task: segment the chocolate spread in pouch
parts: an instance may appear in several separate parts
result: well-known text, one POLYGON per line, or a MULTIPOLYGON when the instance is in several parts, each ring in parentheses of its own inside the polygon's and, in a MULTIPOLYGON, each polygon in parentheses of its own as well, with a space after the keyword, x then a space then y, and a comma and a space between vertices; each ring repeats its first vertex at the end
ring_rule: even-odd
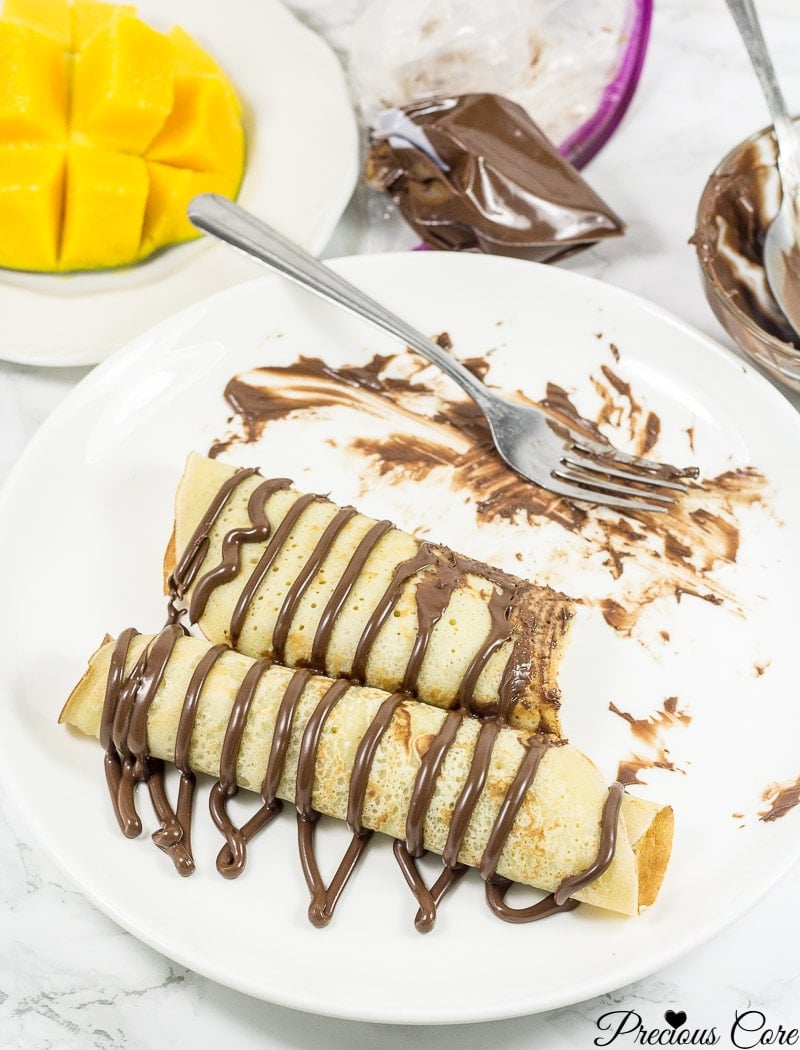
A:
POLYGON ((555 148, 520 105, 497 95, 483 93, 422 100, 404 108, 391 131, 373 131, 365 176, 370 187, 389 191, 405 219, 431 248, 455 250, 477 250, 547 262, 624 232, 624 224, 555 148))

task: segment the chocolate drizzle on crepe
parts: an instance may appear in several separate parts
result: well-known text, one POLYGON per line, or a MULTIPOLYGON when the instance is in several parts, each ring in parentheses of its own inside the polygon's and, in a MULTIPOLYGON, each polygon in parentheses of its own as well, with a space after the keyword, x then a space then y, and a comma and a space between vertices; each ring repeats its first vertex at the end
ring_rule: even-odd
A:
MULTIPOLYGON (((213 646, 199 662, 187 688, 179 721, 174 760, 181 772, 178 806, 173 811, 164 788, 164 763, 147 755, 147 715, 182 631, 180 625, 170 623, 144 649, 126 675, 130 646, 137 633, 133 628, 122 632, 111 655, 99 736, 105 748, 106 777, 118 823, 127 837, 135 837, 143 828, 135 806, 136 784, 146 783, 161 826, 152 839, 171 858, 179 874, 188 875, 195 869, 190 842, 194 777, 186 763, 197 704, 211 672, 226 646, 213 646)), ((372 763, 382 737, 409 697, 401 692, 390 695, 382 702, 358 745, 351 774, 346 818, 352 837, 333 879, 326 886, 319 870, 314 845, 314 829, 320 815, 312 804, 318 750, 326 719, 354 683, 341 679, 331 682, 308 719, 301 737, 295 784, 295 802, 300 860, 311 898, 308 911, 310 922, 322 927, 331 920, 336 904, 374 833, 361 824, 372 763)), ((439 903, 467 870, 458 860, 473 812, 487 777, 495 740, 505 722, 499 716, 482 722, 470 768, 454 808, 443 854, 443 871, 432 887, 426 885, 416 862, 423 853, 423 830, 438 774, 467 714, 460 709, 448 713, 438 733, 431 740, 417 772, 407 817, 406 838, 395 842, 395 856, 419 906, 414 924, 421 933, 432 929, 439 903)), ((245 867, 248 842, 277 815, 283 805, 276 794, 283 772, 297 708, 310 677, 308 669, 296 669, 290 678, 280 703, 261 792, 262 805, 246 823, 237 828, 227 810, 227 802, 237 793, 236 768, 246 722, 259 682, 271 665, 270 659, 254 661, 235 695, 224 736, 218 778, 210 793, 210 812, 225 841, 216 861, 219 872, 235 879, 245 867)), ((491 910, 507 922, 527 922, 578 906, 572 896, 601 875, 613 861, 623 787, 612 785, 602 812, 599 844, 595 860, 584 870, 565 878, 555 891, 533 907, 513 908, 504 901, 509 881, 496 875, 497 864, 520 807, 547 750, 560 744, 536 733, 529 738, 523 758, 495 818, 479 868, 491 910)))
MULTIPOLYGON (((456 691, 456 705, 473 715, 495 715, 507 722, 531 678, 537 673, 525 634, 512 645, 498 688, 497 704, 477 704, 473 696, 480 676, 493 654, 512 637, 512 616, 525 617, 525 597, 531 586, 507 574, 424 540, 414 555, 396 565, 386 589, 367 618, 355 647, 348 678, 366 685, 367 665, 381 628, 398 605, 406 582, 416 577, 417 632, 403 676, 402 690, 412 695, 434 630, 452 597, 469 573, 479 574, 493 588, 487 604, 490 625, 484 641, 473 654, 456 691)), ((267 501, 276 492, 289 488, 287 479, 264 479, 247 499, 250 525, 231 529, 222 536, 219 563, 200 574, 211 530, 239 485, 259 472, 243 468, 225 480, 205 511, 169 579, 169 622, 180 615, 178 604, 193 586, 188 603, 188 618, 194 624, 200 619, 215 588, 232 580, 240 571, 242 545, 255 542, 267 544, 257 564, 248 577, 233 610, 228 635, 232 647, 236 647, 245 621, 263 581, 305 510, 314 502, 327 502, 324 496, 306 494, 298 497, 272 533, 266 510, 267 501)), ((368 559, 392 524, 379 520, 364 535, 322 611, 314 637, 309 665, 316 673, 328 674, 327 652, 336 622, 368 559)), ((270 658, 282 663, 290 627, 304 594, 344 528, 356 513, 350 506, 338 509, 284 597, 273 630, 270 658)), ((543 645, 552 644, 547 623, 534 624, 531 631, 543 645)), ((558 707, 558 696, 548 695, 545 703, 558 707)))

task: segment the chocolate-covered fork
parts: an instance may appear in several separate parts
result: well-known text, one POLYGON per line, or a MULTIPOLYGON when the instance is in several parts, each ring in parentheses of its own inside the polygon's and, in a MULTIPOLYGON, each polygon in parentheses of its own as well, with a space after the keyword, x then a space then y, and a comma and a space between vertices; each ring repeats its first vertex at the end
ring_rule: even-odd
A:
POLYGON ((686 478, 697 475, 693 468, 684 469, 627 454, 609 444, 587 437, 561 418, 556 419, 541 408, 508 400, 488 388, 453 356, 309 254, 233 202, 216 194, 203 194, 189 204, 188 215, 195 227, 233 246, 336 305, 342 306, 398 339, 446 373, 478 404, 487 419, 498 454, 518 475, 557 495, 627 511, 665 512, 687 488, 686 478))

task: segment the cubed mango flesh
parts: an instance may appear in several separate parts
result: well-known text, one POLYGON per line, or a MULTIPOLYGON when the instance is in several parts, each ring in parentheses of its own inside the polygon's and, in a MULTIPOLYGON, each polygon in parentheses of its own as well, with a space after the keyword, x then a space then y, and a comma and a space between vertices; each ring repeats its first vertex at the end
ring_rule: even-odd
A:
POLYGON ((58 262, 58 241, 63 191, 65 148, 60 145, 0 145, 0 266, 25 270, 56 269, 58 262))
POLYGON ((126 265, 136 260, 138 253, 149 186, 145 162, 141 157, 114 151, 73 146, 68 153, 64 206, 63 231, 60 254, 60 266, 66 270, 126 265))
POLYGON ((73 82, 72 129, 74 135, 107 148, 140 154, 146 149, 162 127, 173 105, 172 49, 166 37, 127 12, 121 11, 113 18, 109 27, 95 32, 76 57, 73 82))
POLYGON ((183 74, 175 77, 173 108, 159 133, 146 151, 146 158, 167 164, 199 171, 220 171, 230 174, 242 171, 244 151, 244 136, 241 123, 223 79, 216 74, 183 74))
POLYGON ((162 34, 138 19, 132 5, 90 0, 6 0, 0 25, 0 267, 45 271, 67 271, 124 266, 146 258, 162 246, 199 236, 187 217, 187 205, 196 194, 210 192, 236 197, 242 177, 245 152, 240 103, 233 86, 212 57, 180 26, 162 34))
POLYGON ((64 141, 66 133, 68 114, 68 69, 66 57, 60 45, 50 37, 39 31, 21 23, 0 21, 0 143, 64 141))
MULTIPOLYGON (((108 29, 118 12, 125 12, 135 16, 136 10, 133 5, 121 5, 106 3, 101 0, 74 0, 71 9, 71 48, 75 53, 79 52, 96 32, 101 29, 108 29)), ((16 0, 16 2, 26 2, 26 0, 16 0)), ((40 0, 45 4, 49 0, 40 0)), ((10 0, 6 0, 7 6, 10 0)))
POLYGON ((241 103, 232 85, 215 59, 188 33, 180 26, 176 25, 166 34, 173 46, 173 59, 175 75, 179 76, 183 74, 196 73, 214 74, 220 77, 230 93, 236 113, 240 115, 242 110, 241 103))
POLYGON ((238 189, 238 177, 219 172, 196 171, 155 162, 147 161, 149 181, 149 194, 145 213, 139 257, 144 258, 163 245, 189 240, 199 236, 199 232, 190 222, 187 213, 188 204, 197 195, 203 193, 215 193, 234 198, 238 189))
POLYGON ((22 23, 36 29, 55 40, 63 50, 71 49, 72 33, 72 11, 70 0, 5 0, 3 15, 5 20, 22 23))

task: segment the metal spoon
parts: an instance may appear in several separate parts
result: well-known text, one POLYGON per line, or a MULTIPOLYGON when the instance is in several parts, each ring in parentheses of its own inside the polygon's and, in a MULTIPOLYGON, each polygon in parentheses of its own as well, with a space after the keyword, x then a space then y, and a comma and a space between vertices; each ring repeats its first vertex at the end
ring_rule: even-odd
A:
POLYGON ((800 148, 792 120, 783 97, 752 0, 727 0, 728 6, 739 30, 764 93, 772 119, 778 149, 777 164, 782 194, 780 210, 768 228, 764 245, 764 267, 770 291, 788 321, 800 338, 800 148))

